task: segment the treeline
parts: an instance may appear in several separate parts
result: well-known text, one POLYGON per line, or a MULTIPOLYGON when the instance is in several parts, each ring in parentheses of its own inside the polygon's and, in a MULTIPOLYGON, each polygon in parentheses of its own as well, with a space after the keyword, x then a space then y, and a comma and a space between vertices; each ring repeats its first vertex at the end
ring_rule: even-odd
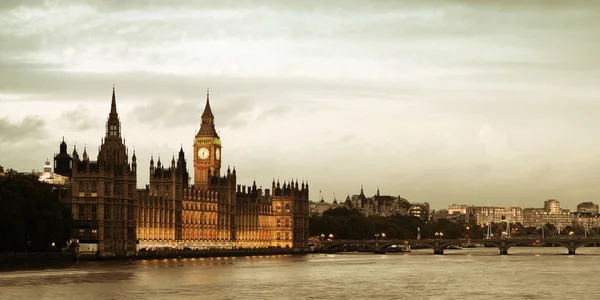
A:
POLYGON ((445 219, 441 219, 435 222, 426 222, 420 218, 398 215, 394 215, 389 217, 375 216, 371 216, 367 217, 357 210, 344 207, 337 207, 324 212, 322 216, 314 216, 309 219, 309 228, 311 236, 316 236, 333 234, 335 239, 374 239, 377 233, 380 237, 383 232, 386 239, 416 239, 420 229, 421 238, 433 238, 436 232, 443 232, 445 238, 458 238, 463 236, 464 232, 464 226, 453 223, 445 219))
MULTIPOLYGON (((388 217, 374 216, 367 217, 357 210, 344 207, 337 207, 324 212, 322 216, 313 216, 309 218, 309 229, 311 237, 324 235, 326 239, 331 233, 335 239, 375 239, 377 234, 381 238, 383 232, 386 239, 416 239, 419 232, 422 239, 437 238, 441 232, 444 239, 470 238, 475 239, 482 239, 488 235, 488 226, 474 225, 469 225, 462 222, 454 222, 447 219, 441 219, 426 222, 420 218, 398 215, 388 217)), ((542 229, 534 227, 525 227, 518 223, 511 223, 509 227, 504 223, 492 223, 489 230, 493 236, 498 237, 507 234, 514 236, 538 236, 542 235, 542 229)), ((587 231, 583 227, 567 226, 560 229, 560 235, 566 235, 572 232, 576 235, 584 235, 587 231)), ((557 228, 551 224, 543 225, 544 235, 551 236, 559 234, 557 228)), ((587 230, 588 235, 599 235, 600 228, 591 228, 587 230)))
POLYGON ((20 174, 10 169, 5 175, 0 177, 0 252, 38 252, 59 251, 66 243, 68 239, 72 222, 71 210, 59 201, 58 190, 51 185, 39 181, 37 176, 20 174))

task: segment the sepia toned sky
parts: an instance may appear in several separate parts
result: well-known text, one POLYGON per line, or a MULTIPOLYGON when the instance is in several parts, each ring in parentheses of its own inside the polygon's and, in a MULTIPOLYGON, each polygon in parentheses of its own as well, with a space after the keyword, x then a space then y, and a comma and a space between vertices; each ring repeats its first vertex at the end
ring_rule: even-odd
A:
POLYGON ((600 1, 477 1, 473 0, 407 1, 276 1, 272 0, 200 1, 77 1, 73 0, 21 1, 0 1, 0 165, 22 171, 41 170, 45 157, 52 157, 64 135, 71 153, 74 144, 96 157, 110 108, 111 89, 116 86, 118 110, 130 154, 135 147, 139 166, 138 187, 148 183, 148 163, 151 153, 168 162, 182 144, 191 168, 193 136, 199 125, 208 87, 211 92, 211 104, 223 142, 223 164, 237 167, 239 183, 251 184, 253 180, 267 189, 273 178, 309 180, 312 200, 318 199, 320 189, 326 201, 358 193, 363 183, 367 195, 374 195, 378 186, 383 194, 400 195, 412 202, 428 202, 435 208, 443 208, 452 203, 482 205, 541 207, 546 199, 555 198, 572 210, 580 201, 600 201, 600 39, 600 1))

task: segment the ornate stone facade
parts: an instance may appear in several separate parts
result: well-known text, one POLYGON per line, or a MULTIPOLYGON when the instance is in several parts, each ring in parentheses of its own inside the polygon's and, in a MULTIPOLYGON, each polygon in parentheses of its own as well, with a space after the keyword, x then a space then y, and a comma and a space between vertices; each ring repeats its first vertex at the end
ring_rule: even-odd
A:
POLYGON ((55 156, 55 172, 71 178, 70 192, 66 194, 64 200, 70 204, 74 220, 74 226, 72 232, 72 237, 80 242, 80 249, 85 249, 90 252, 97 252, 111 254, 124 254, 133 252, 136 248, 136 210, 137 206, 136 191, 136 158, 134 153, 130 164, 127 148, 121 134, 121 126, 117 111, 114 87, 113 89, 111 108, 106 127, 106 133, 99 148, 96 162, 90 160, 85 147, 81 159, 75 147, 71 157, 66 152, 67 146, 64 139, 60 146, 60 153, 55 156))
POLYGON ((228 167, 224 177, 220 173, 222 158, 220 138, 216 130, 209 97, 207 93, 206 105, 202 115, 200 128, 195 137, 193 147, 194 186, 188 186, 189 177, 184 151, 180 149, 177 160, 173 157, 170 167, 165 168, 159 159, 155 167, 153 157, 150 162, 150 183, 145 190, 139 190, 138 237, 142 248, 161 248, 166 247, 202 249, 211 248, 251 248, 284 247, 306 249, 308 230, 308 184, 291 181, 282 185, 273 181, 271 190, 263 190, 254 183, 250 186, 237 184, 237 171, 228 167))
POLYGON ((183 147, 179 150, 177 158, 173 157, 169 165, 164 165, 158 156, 156 164, 152 156, 149 165, 150 173, 149 184, 143 189, 136 189, 136 178, 137 164, 134 152, 129 164, 127 148, 121 136, 121 128, 117 113, 114 88, 112 102, 104 140, 100 148, 97 161, 89 161, 86 148, 81 159, 75 149, 70 157, 66 152, 66 142, 62 141, 59 154, 55 156, 55 172, 72 178, 71 193, 64 199, 71 205, 76 224, 72 235, 83 243, 97 243, 97 250, 101 253, 123 254, 142 248, 191 248, 196 249, 219 248, 256 248, 279 247, 303 250, 307 248, 308 230, 308 206, 309 188, 308 183, 293 181, 280 183, 273 180, 271 190, 258 187, 255 182, 250 186, 237 184, 237 171, 228 167, 224 175, 221 174, 221 141, 216 130, 208 93, 200 128, 195 137, 193 151, 194 184, 190 186, 189 173, 183 147))

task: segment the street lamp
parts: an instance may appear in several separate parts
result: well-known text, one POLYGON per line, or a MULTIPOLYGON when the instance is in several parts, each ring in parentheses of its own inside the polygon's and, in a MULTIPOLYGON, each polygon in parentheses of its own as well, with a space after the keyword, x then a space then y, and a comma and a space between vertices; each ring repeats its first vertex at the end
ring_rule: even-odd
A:
POLYGON ((572 230, 570 233, 569 231, 569 239, 573 239, 574 233, 572 230))
POLYGON ((387 236, 386 235, 385 233, 381 233, 382 240, 383 239, 387 236))
POLYGON ((329 235, 329 239, 333 239, 334 235, 330 233, 329 235))
POLYGON ((375 235, 375 239, 378 240, 379 238, 379 233, 376 233, 375 235))
POLYGON ((443 232, 435 232, 434 234, 436 237, 436 239, 442 239, 443 237, 443 232))
POLYGON ((320 237, 320 241, 319 245, 320 243, 319 247, 320 245, 321 252, 323 252, 324 246, 323 241, 325 237, 325 234, 321 234, 320 237))

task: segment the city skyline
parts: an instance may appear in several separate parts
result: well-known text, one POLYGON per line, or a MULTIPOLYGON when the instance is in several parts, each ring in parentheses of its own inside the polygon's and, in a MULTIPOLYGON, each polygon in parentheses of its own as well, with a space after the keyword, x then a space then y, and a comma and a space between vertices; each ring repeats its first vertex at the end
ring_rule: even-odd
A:
POLYGON ((600 126, 594 112, 600 108, 597 100, 600 65, 594 56, 600 48, 593 38, 600 34, 600 20, 594 19, 594 1, 506 3, 498 4, 463 1, 411 1, 403 3, 354 1, 352 5, 336 2, 299 4, 236 0, 234 8, 198 2, 154 5, 135 1, 118 8, 115 3, 76 5, 74 1, 32 1, 28 7, 11 2, 0 4, 0 55, 0 165, 22 171, 41 170, 46 157, 52 157, 64 135, 71 152, 74 142, 95 158, 110 107, 111 87, 115 84, 124 137, 131 152, 135 146, 139 167, 138 186, 147 184, 150 154, 169 162, 182 145, 189 163, 192 158, 192 136, 199 128, 207 88, 211 89, 211 104, 223 144, 223 168, 236 165, 240 183, 269 186, 274 176, 282 181, 294 178, 311 182, 311 199, 317 202, 320 189, 330 202, 335 192, 339 202, 364 187, 367 194, 399 195, 413 202, 429 202, 436 210, 457 202, 480 205, 536 207, 546 199, 557 199, 567 208, 585 201, 595 201, 600 190, 594 180, 600 173, 600 144, 593 139, 600 126), (87 26, 76 26, 85 19, 87 26))

